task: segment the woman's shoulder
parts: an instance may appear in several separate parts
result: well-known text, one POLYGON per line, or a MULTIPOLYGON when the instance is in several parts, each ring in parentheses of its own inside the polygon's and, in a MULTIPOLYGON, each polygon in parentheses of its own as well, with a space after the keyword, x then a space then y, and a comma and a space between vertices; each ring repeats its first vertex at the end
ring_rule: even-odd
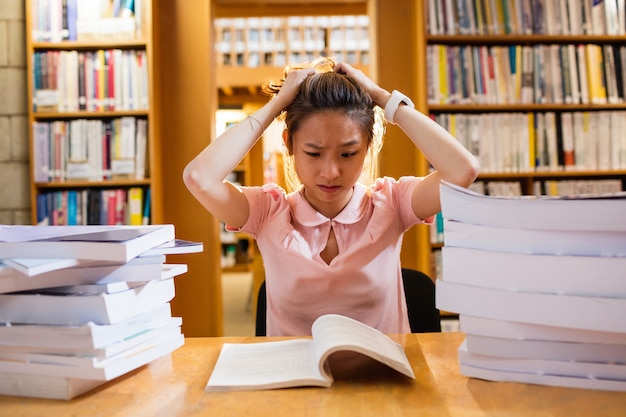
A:
POLYGON ((403 176, 397 179, 392 177, 385 176, 376 179, 370 190, 372 194, 379 193, 383 194, 389 192, 393 192, 400 188, 411 188, 415 186, 423 178, 414 176, 403 176))

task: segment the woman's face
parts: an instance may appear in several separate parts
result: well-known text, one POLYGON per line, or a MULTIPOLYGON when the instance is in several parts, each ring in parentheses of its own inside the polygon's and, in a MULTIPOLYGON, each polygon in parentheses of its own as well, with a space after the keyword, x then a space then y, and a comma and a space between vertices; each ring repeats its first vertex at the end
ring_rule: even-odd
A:
POLYGON ((367 136, 351 118, 338 111, 326 111, 312 114, 302 121, 299 128, 293 135, 293 151, 295 170, 304 188, 305 197, 313 207, 328 218, 333 218, 342 210, 351 198, 354 185, 358 180, 362 172, 367 152, 367 136))

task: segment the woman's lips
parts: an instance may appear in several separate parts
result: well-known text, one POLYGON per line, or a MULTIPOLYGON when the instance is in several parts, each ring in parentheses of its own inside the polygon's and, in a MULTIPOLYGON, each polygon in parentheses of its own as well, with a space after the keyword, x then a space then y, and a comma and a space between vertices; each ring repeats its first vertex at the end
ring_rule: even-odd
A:
POLYGON ((337 191, 340 187, 341 186, 323 185, 318 185, 319 188, 324 192, 329 193, 333 193, 337 191))

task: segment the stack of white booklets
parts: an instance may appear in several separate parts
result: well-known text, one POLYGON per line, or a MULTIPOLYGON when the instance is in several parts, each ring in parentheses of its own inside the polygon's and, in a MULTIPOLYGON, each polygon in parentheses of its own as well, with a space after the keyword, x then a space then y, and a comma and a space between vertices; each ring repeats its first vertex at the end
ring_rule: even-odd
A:
POLYGON ((486 196, 442 182, 441 195, 445 245, 442 250, 442 278, 437 281, 437 308, 459 314, 460 328, 467 336, 459 349, 460 372, 467 376, 489 380, 619 391, 626 390, 626 193, 562 197, 498 197, 486 196))
POLYGON ((173 351, 184 343, 180 317, 171 317, 170 302, 175 294, 174 277, 187 272, 187 264, 166 264, 166 254, 201 252, 203 244, 175 239, 174 225, 148 225, 144 226, 0 226, 0 359, 0 395, 9 395, 61 399, 70 399, 142 366, 173 351))

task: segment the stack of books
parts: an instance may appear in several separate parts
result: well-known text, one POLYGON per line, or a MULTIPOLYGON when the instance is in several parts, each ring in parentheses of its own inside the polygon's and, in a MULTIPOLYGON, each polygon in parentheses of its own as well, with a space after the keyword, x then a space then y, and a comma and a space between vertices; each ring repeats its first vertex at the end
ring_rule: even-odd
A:
POLYGON ((459 350, 460 369, 463 375, 490 380, 619 391, 626 391, 626 281, 626 193, 561 197, 489 197, 442 182, 441 197, 445 244, 442 250, 442 278, 437 281, 437 308, 459 314, 461 330, 467 335, 459 350))
POLYGON ((167 254, 201 252, 203 244, 175 239, 174 225, 149 225, 145 226, 0 226, 0 394, 59 399, 70 399, 170 353, 184 343, 181 327, 182 319, 171 315, 170 302, 175 295, 174 277, 187 271, 186 264, 165 264, 167 254))

